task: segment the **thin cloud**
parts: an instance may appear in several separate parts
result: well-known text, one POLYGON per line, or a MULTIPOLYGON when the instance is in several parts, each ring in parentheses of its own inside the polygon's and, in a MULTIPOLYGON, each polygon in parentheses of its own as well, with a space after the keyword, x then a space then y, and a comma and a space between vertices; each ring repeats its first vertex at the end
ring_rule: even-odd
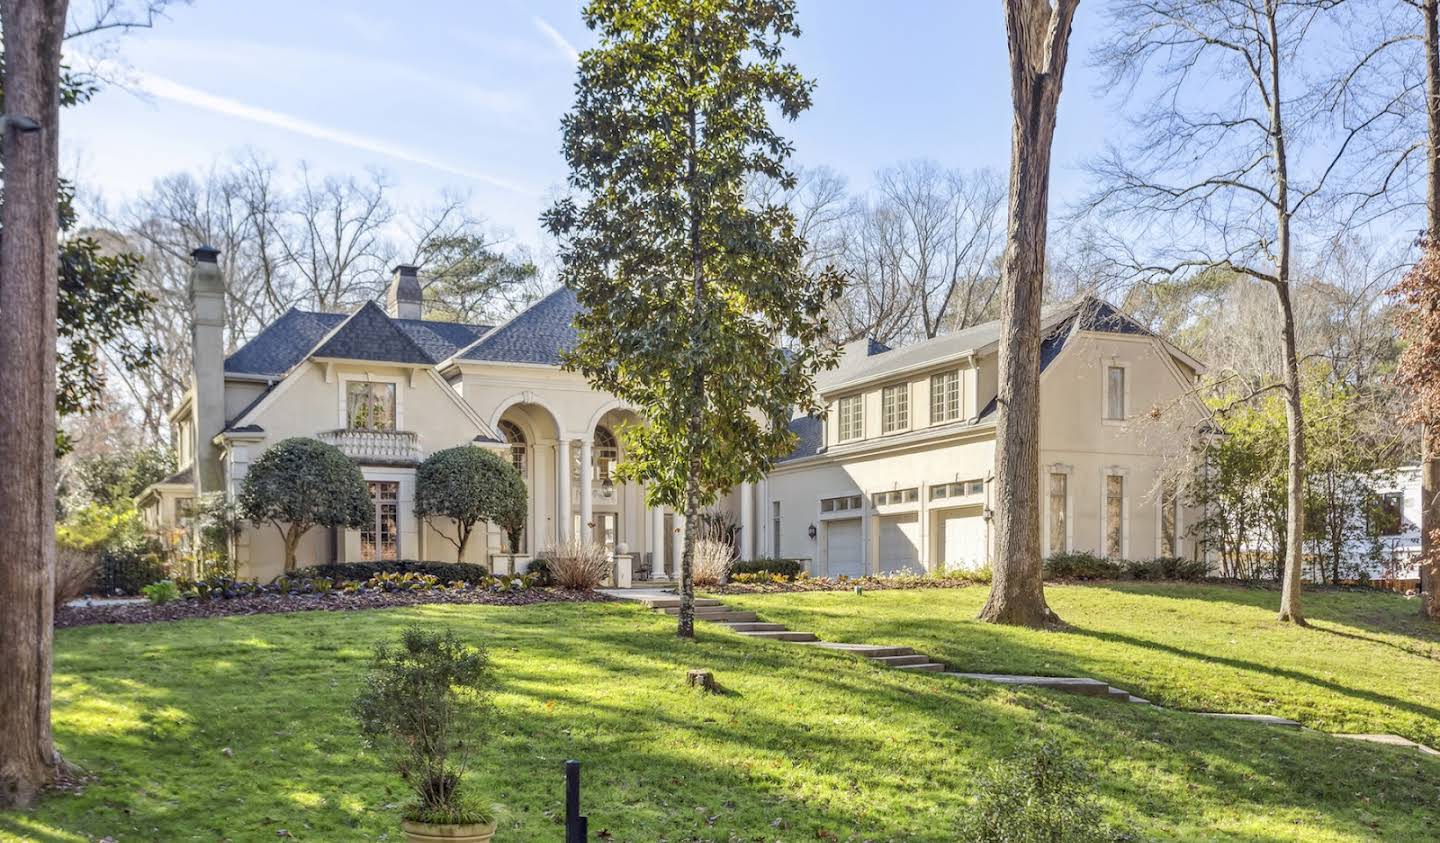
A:
POLYGON ((481 182, 505 190, 520 194, 533 195, 535 191, 488 174, 435 159, 415 150, 344 130, 335 128, 276 111, 249 105, 233 99, 211 94, 155 74, 132 71, 132 76, 143 91, 155 97, 212 112, 282 129, 313 138, 392 158, 481 182))
POLYGON ((579 62, 579 51, 557 30, 543 18, 536 16, 533 20, 538 29, 558 48, 563 52, 572 64, 579 62))

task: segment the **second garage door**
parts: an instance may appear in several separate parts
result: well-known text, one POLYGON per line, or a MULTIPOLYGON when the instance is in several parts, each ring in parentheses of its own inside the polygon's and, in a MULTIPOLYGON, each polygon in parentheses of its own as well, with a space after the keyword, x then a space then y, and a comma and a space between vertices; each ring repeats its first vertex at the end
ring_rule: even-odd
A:
POLYGON ((940 516, 939 533, 941 541, 940 558, 947 569, 961 569, 972 570, 984 567, 988 562, 986 526, 980 511, 977 507, 972 514, 944 514, 940 516))
POLYGON ((920 531, 918 516, 915 514, 886 516, 879 519, 879 559, 881 573, 893 573, 906 570, 917 573, 921 571, 919 559, 920 531))
POLYGON ((842 576, 857 577, 863 574, 861 523, 859 519, 828 521, 826 527, 826 540, 828 565, 827 572, 830 577, 842 576))

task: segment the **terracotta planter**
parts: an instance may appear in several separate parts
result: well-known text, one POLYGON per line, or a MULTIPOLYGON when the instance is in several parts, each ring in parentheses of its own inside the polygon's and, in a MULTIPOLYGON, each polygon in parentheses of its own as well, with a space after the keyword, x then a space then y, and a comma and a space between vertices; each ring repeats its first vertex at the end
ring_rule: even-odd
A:
POLYGON ((496 824, 429 824, 404 820, 401 825, 408 843, 491 843, 496 829, 496 824))

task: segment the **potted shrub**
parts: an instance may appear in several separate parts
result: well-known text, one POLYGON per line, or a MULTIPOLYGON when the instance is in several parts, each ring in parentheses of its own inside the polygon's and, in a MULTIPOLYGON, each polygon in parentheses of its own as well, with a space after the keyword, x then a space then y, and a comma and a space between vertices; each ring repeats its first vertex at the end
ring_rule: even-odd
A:
POLYGON ((402 828, 409 842, 446 841, 450 843, 485 843, 492 840, 496 828, 493 814, 466 795, 461 788, 471 753, 485 738, 484 719, 490 684, 490 663, 485 649, 462 642, 452 631, 431 632, 413 626, 403 632, 399 646, 379 645, 353 710, 367 744, 383 753, 417 797, 404 811, 402 828))

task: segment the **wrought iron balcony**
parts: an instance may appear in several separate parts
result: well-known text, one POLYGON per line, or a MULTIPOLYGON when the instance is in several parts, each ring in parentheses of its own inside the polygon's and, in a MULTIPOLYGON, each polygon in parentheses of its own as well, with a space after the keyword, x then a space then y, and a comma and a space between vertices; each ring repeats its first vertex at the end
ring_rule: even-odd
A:
POLYGON ((342 429, 320 432, 319 439, 340 449, 347 456, 362 463, 405 464, 417 464, 421 457, 418 433, 407 431, 388 431, 353 429, 342 429))

